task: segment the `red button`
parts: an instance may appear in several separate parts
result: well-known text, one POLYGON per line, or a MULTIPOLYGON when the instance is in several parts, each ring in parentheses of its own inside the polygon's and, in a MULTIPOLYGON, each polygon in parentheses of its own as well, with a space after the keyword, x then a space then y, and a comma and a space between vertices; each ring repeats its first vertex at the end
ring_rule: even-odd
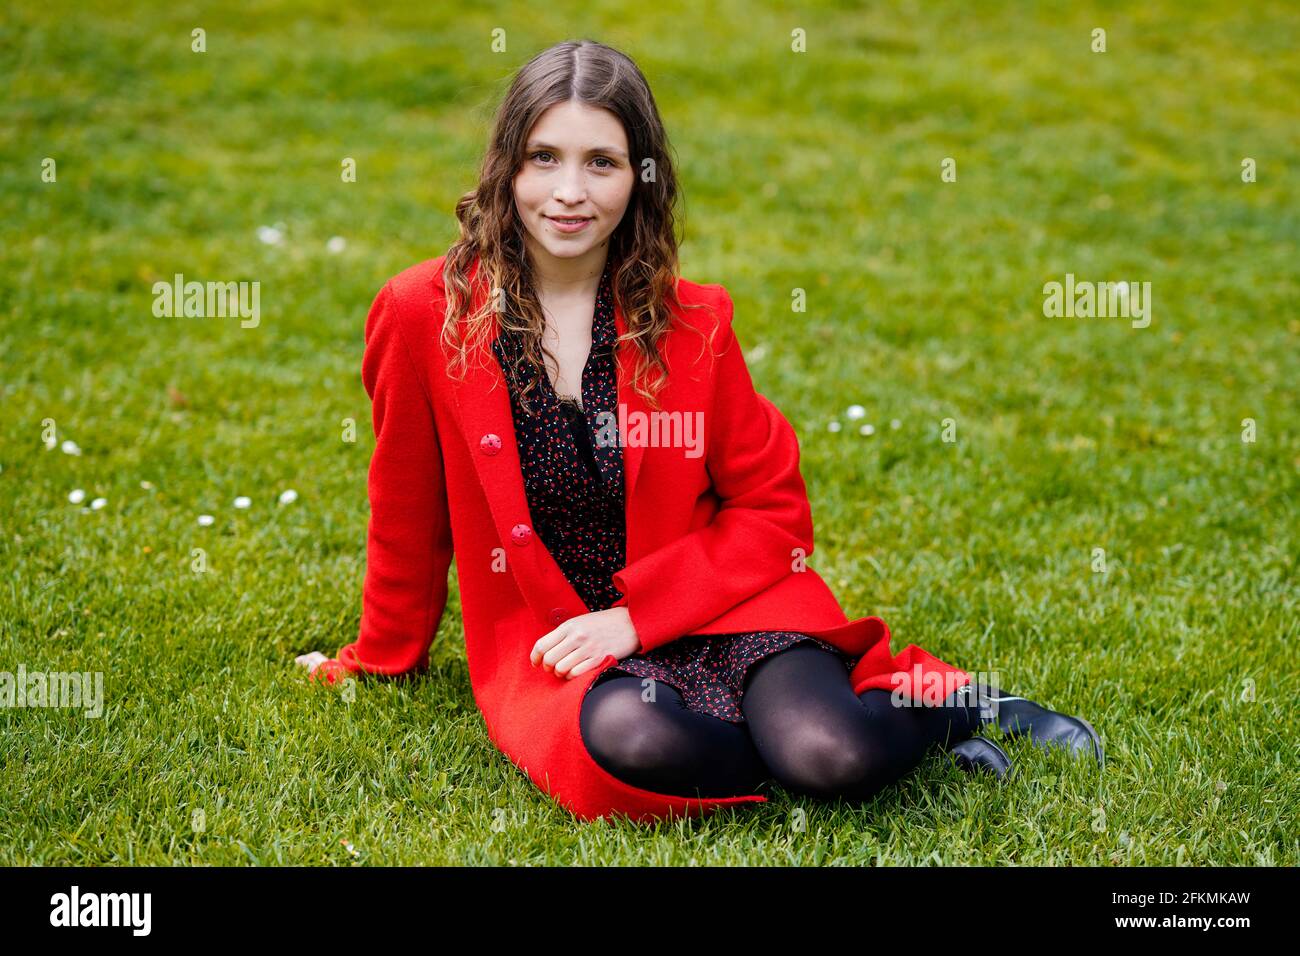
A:
POLYGON ((501 448, 502 443, 500 437, 493 433, 487 433, 480 440, 480 448, 483 453, 489 456, 497 454, 501 448))
POLYGON ((511 535, 513 543, 517 545, 523 545, 528 543, 532 536, 533 532, 531 528, 526 524, 521 523, 516 525, 512 528, 511 535))
POLYGON ((550 622, 557 626, 569 618, 569 613, 565 608, 557 607, 550 610, 550 622))

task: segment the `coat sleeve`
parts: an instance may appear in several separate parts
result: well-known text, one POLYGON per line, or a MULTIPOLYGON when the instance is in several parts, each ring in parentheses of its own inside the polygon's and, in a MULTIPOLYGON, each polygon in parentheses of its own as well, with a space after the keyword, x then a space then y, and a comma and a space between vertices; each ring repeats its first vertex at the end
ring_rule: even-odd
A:
POLYGON ((792 426, 769 399, 756 392, 732 325, 734 303, 723 288, 716 374, 705 422, 707 470, 721 502, 710 523, 633 562, 611 577, 624 596, 615 606, 626 606, 644 653, 686 635, 794 572, 799 548, 805 557, 813 551, 813 528, 806 487, 800 471, 798 441, 792 426))
POLYGON ((376 444, 369 467, 368 486, 370 510, 359 638, 341 649, 337 659, 351 671, 394 675, 427 668, 427 654, 447 602, 448 571, 453 554, 444 465, 432 408, 399 323, 398 305, 388 284, 375 299, 366 321, 362 379, 372 403, 372 415, 376 444))

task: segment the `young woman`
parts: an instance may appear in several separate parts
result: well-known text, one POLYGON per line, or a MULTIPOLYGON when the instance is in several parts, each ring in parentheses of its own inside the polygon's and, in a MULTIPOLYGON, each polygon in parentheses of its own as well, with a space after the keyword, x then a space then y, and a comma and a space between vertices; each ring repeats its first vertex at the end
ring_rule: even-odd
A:
POLYGON ((755 388, 742 355, 728 291, 679 278, 674 218, 677 184, 656 103, 638 67, 624 55, 599 43, 578 40, 549 48, 520 69, 498 114, 478 186, 456 206, 462 234, 445 256, 409 268, 385 284, 367 317, 363 381, 372 400, 376 444, 369 476, 370 518, 360 634, 331 661, 316 653, 300 659, 330 682, 349 672, 392 675, 421 670, 444 608, 454 544, 471 682, 491 740, 553 798, 584 820, 615 813, 642 820, 767 799, 754 791, 773 779, 795 793, 865 799, 918 765, 932 743, 950 751, 960 766, 1005 774, 1012 765, 1004 750, 974 732, 995 720, 1007 734, 1102 755, 1091 726, 1018 697, 973 694, 969 675, 913 645, 891 656, 888 626, 877 616, 849 620, 806 558, 813 550, 812 522, 793 427, 755 388))

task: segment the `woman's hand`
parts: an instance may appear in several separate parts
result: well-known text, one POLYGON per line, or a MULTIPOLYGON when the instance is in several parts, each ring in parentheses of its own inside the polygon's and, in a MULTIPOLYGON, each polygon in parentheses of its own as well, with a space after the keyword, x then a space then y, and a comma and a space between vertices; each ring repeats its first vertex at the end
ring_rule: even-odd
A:
POLYGON ((316 680, 321 680, 331 684, 336 683, 339 678, 346 675, 346 668, 337 660, 330 658, 318 651, 314 651, 295 657, 295 663, 308 669, 309 678, 316 680))
POLYGON ((557 676, 571 679, 599 665, 608 653, 620 660, 636 652, 641 645, 626 606, 618 606, 570 618, 537 640, 531 652, 530 659, 533 666, 541 665, 557 676))

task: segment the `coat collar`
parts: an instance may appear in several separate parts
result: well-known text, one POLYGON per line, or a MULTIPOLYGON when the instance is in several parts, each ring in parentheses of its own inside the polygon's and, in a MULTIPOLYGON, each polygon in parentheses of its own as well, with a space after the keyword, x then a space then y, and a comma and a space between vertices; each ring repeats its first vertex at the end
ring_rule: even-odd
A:
MULTIPOLYGON (((586 605, 574 589, 536 531, 528 505, 514 429, 509 390, 502 371, 490 346, 499 333, 495 323, 487 337, 470 349, 463 379, 449 378, 461 429, 469 454, 520 590, 532 608, 554 628, 566 617, 586 613, 586 605), (523 523, 532 531, 525 545, 514 545, 511 531, 523 523)), ((636 362, 635 345, 627 341, 615 343, 619 423, 640 418, 651 410, 643 398, 630 385, 636 362)), ((625 540, 630 544, 633 497, 646 445, 640 442, 623 446, 625 540)), ((469 270, 473 308, 477 308, 488 294, 484 283, 479 280, 477 259, 469 270)), ((627 330, 625 314, 615 295, 614 320, 616 334, 621 337, 627 330)), ((440 263, 433 278, 439 290, 444 288, 440 263)))

